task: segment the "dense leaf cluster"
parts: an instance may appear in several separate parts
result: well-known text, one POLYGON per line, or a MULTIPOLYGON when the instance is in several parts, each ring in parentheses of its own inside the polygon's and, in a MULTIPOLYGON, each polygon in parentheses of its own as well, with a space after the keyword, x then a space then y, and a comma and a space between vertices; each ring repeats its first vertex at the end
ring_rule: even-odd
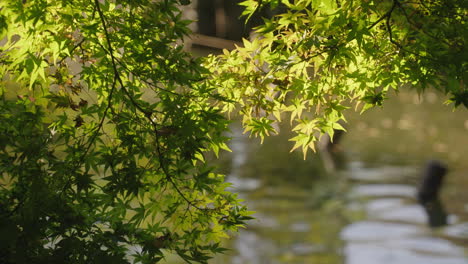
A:
POLYGON ((277 9, 277 15, 264 20, 264 24, 256 28, 256 36, 250 40, 244 40, 244 46, 209 60, 209 67, 217 77, 215 84, 220 92, 234 99, 235 103, 227 102, 222 105, 223 111, 231 112, 241 105, 246 129, 261 137, 276 131, 273 124, 286 117, 293 125, 296 136, 290 140, 295 142, 293 149, 300 148, 306 153, 308 149, 314 149, 315 143, 324 133, 332 134, 335 129, 343 129, 337 121, 344 120, 343 111, 351 107, 362 111, 374 106, 381 106, 389 90, 396 90, 406 85, 422 90, 428 87, 438 89, 449 95, 451 103, 467 105, 466 86, 468 78, 468 53, 465 46, 468 39, 468 29, 467 25, 468 5, 467 1, 445 0, 436 1, 373 0, 246 0, 241 3, 246 7, 244 14, 248 18, 263 8, 277 9))

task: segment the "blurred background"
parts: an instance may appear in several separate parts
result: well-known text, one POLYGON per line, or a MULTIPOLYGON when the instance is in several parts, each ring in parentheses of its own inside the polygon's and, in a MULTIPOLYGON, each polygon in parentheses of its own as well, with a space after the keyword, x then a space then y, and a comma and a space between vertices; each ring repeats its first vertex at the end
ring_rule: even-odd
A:
POLYGON ((322 152, 311 155, 304 161, 301 152, 288 153, 292 145, 286 134, 268 138, 263 145, 243 134, 239 124, 233 123, 232 130, 231 153, 225 153, 221 161, 221 169, 233 186, 233 190, 239 193, 256 217, 237 237, 227 242, 227 247, 234 249, 225 256, 221 256, 209 263, 284 263, 409 264, 455 264, 468 263, 468 190, 466 143, 468 132, 468 119, 465 108, 453 111, 451 107, 443 105, 443 96, 430 92, 420 96, 410 91, 404 91, 388 100, 382 109, 373 109, 363 114, 348 113, 347 133, 343 135, 339 144, 330 153, 322 152), (427 161, 437 159, 449 168, 439 197, 447 216, 447 225, 431 228, 425 208, 418 203, 416 195, 427 161))
MULTIPOLYGON (((250 210, 255 211, 254 220, 234 238, 226 241, 226 247, 232 249, 226 254, 213 259, 208 263, 271 264, 277 263, 358 264, 457 264, 468 263, 468 157, 466 147, 468 136, 468 119, 467 110, 462 108, 453 111, 452 107, 443 104, 446 99, 443 95, 430 90, 421 95, 408 89, 393 95, 384 103, 384 107, 372 109, 360 115, 350 110, 347 116, 346 132, 332 149, 309 155, 305 161, 301 152, 290 152, 292 145, 288 140, 287 126, 278 128, 283 132, 279 135, 266 138, 264 144, 243 134, 239 122, 233 122, 231 129, 231 153, 223 153, 218 161, 219 171, 227 175, 227 180, 232 183, 232 190, 244 199, 250 210), (415 196, 428 160, 438 160, 448 168, 439 197, 444 219, 447 224, 434 227, 429 224, 428 208, 422 207, 415 196)), ((259 22, 259 18, 253 18, 248 26, 238 18, 242 9, 236 6, 237 1, 207 0, 195 0, 185 7, 186 18, 199 21, 192 25, 192 30, 198 34, 187 40, 187 44, 196 55, 216 52, 221 48, 231 48, 236 41, 248 36, 252 26, 259 22)))

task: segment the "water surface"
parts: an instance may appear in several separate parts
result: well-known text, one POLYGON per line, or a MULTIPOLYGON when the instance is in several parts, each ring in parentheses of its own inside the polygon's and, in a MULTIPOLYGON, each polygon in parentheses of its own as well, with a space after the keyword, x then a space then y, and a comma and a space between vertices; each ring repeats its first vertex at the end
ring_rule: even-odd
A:
POLYGON ((218 257, 209 263, 224 263, 261 264, 265 263, 372 264, 455 264, 468 263, 468 201, 467 158, 465 148, 468 138, 468 118, 466 110, 462 109, 453 112, 451 107, 443 105, 440 95, 430 92, 422 96, 409 92, 405 92, 389 100, 383 109, 374 109, 360 116, 353 114, 348 118, 348 131, 340 145, 340 151, 331 154, 334 166, 324 166, 325 155, 314 155, 303 162, 301 153, 288 153, 291 145, 284 136, 270 137, 262 145, 242 134, 238 125, 233 125, 232 154, 225 155, 222 160, 223 168, 234 188, 246 201, 251 210, 256 211, 256 219, 226 246, 234 248, 228 255, 218 257), (449 214, 449 225, 441 228, 429 228, 427 214, 415 199, 416 187, 424 165, 429 159, 438 159, 450 167, 440 198, 449 214))

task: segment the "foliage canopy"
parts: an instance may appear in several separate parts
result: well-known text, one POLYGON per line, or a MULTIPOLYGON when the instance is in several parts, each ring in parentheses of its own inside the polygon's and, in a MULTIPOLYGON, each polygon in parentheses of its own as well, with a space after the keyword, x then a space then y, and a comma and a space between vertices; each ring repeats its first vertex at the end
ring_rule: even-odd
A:
POLYGON ((230 185, 205 162, 206 153, 226 149, 228 122, 224 115, 241 114, 246 130, 261 137, 277 132, 272 124, 286 119, 293 124, 295 149, 311 150, 320 136, 342 128, 338 121, 344 120, 343 111, 350 107, 363 110, 382 103, 389 90, 407 86, 423 89, 430 87, 443 90, 455 105, 468 105, 466 52, 465 45, 468 35, 466 2, 452 0, 428 1, 378 0, 247 0, 243 2, 247 19, 262 8, 272 8, 276 14, 256 29, 257 36, 234 50, 198 59, 185 51, 181 41, 190 34, 179 7, 188 1, 164 0, 60 0, 2 0, 0 6, 0 121, 0 262, 5 263, 102 263, 155 263, 169 252, 177 254, 188 262, 206 262, 212 254, 225 251, 218 242, 244 224, 250 214, 237 197, 225 189, 230 185))
MULTIPOLYGON (((262 0, 247 0, 242 3, 246 8, 244 14, 247 18, 262 8, 276 8, 279 14, 264 20, 264 24, 256 28, 257 37, 250 41, 244 40, 244 46, 222 56, 212 57, 209 65, 217 79, 215 83, 237 103, 241 105, 244 123, 248 130, 262 137, 274 131, 272 124, 287 115, 293 125, 296 136, 290 140, 295 142, 293 149, 301 148, 305 154, 308 149, 314 149, 315 143, 325 132, 333 135, 335 129, 343 129, 337 121, 344 120, 343 110, 350 107, 363 111, 374 106, 381 106, 388 92, 405 86, 423 90, 428 87, 439 89, 450 96, 448 103, 453 102, 455 106, 462 104, 468 107, 468 95, 466 88, 468 77, 467 51, 465 45, 468 39, 467 17, 468 13, 468 2, 452 0, 416 1, 390 0, 383 1, 351 0, 262 0), (314 113, 309 116, 302 113, 314 113)), ((229 103, 222 106, 225 111, 233 111, 238 108, 229 103)))

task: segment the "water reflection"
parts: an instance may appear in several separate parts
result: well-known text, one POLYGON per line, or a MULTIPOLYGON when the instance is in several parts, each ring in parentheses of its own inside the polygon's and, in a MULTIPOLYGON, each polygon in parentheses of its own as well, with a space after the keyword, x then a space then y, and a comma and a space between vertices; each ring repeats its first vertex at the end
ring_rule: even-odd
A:
POLYGON ((466 192, 468 181, 463 174, 468 168, 456 159, 464 150, 460 143, 466 139, 465 116, 454 115, 462 124, 461 128, 453 128, 445 122, 450 109, 443 115, 436 106, 434 114, 426 109, 420 110, 402 107, 398 103, 390 102, 390 113, 382 114, 387 118, 381 120, 379 116, 365 124, 365 131, 355 126, 349 127, 350 135, 345 135, 342 152, 328 152, 333 163, 332 171, 320 155, 310 157, 304 162, 301 153, 289 153, 290 143, 284 138, 274 137, 267 139, 263 146, 242 134, 239 127, 233 126, 232 154, 224 156, 225 172, 234 188, 256 213, 257 218, 233 240, 226 242, 234 250, 227 256, 220 256, 209 263, 232 263, 261 264, 265 263, 374 264, 455 264, 468 263, 468 257, 465 252, 468 247, 468 196, 466 192), (424 161, 434 157, 450 162, 453 168, 446 179, 446 186, 442 189, 439 201, 445 205, 444 211, 450 212, 448 226, 441 228, 429 228, 432 221, 424 207, 417 201, 418 183, 424 161), (446 132, 458 139, 440 137, 440 128, 433 124, 429 125, 421 121, 426 114, 433 121, 439 117, 446 132), (454 153, 442 152, 452 148, 454 153))
POLYGON ((256 212, 256 220, 251 221, 247 230, 243 230, 235 240, 228 246, 235 249, 230 256, 221 257, 211 262, 214 263, 342 263, 342 258, 340 252, 343 246, 341 241, 336 239, 339 235, 342 226, 349 221, 343 210, 344 204, 335 199, 343 194, 337 177, 327 176, 321 160, 318 156, 305 162, 301 153, 290 153, 286 151, 289 147, 287 140, 279 141, 275 138, 267 139, 264 145, 260 145, 239 133, 239 128, 233 127, 234 133, 238 133, 231 143, 232 149, 243 150, 240 154, 234 150, 232 156, 224 158, 232 160, 227 171, 228 179, 234 187, 248 203, 249 207, 256 212), (235 155, 243 155, 243 158, 236 158, 235 155))
POLYGON ((341 238, 351 243, 356 242, 368 242, 372 244, 381 241, 387 242, 392 240, 399 239, 406 237, 421 235, 424 233, 424 229, 420 227, 409 224, 395 223, 388 222, 366 221, 361 221, 348 225, 341 233, 341 238))
MULTIPOLYGON (((407 248, 408 245, 402 245, 398 247, 391 247, 387 244, 348 244, 345 249, 345 253, 347 257, 345 263, 348 264, 373 264, 377 263, 382 264, 413 264, 417 263, 430 264, 466 264, 467 262, 463 255, 463 251, 460 252, 458 257, 450 255, 446 256, 441 256, 430 254, 424 254, 407 248)), ((400 243, 401 241, 395 242, 400 243)))
MULTIPOLYGON (((369 170, 359 174, 368 176, 360 178, 366 181, 372 180, 373 184, 358 182, 354 182, 353 195, 363 200, 363 206, 362 210, 366 212, 366 220, 355 222, 343 228, 340 238, 346 241, 345 251, 346 259, 345 263, 356 264, 379 263, 390 264, 413 263, 436 263, 440 264, 451 263, 468 263, 468 259, 464 252, 464 247, 456 245, 453 239, 444 239, 428 227, 441 226, 434 224, 433 214, 434 207, 429 209, 418 204, 416 200, 417 194, 416 185, 404 182, 405 178, 414 179, 418 177, 414 175, 407 175, 398 179, 392 178, 392 184, 384 184, 388 179, 383 176, 380 182, 368 173, 376 170, 360 167, 361 170, 369 170)), ((414 172, 418 170, 401 168, 401 172, 414 172)), ((391 171, 398 171, 394 167, 391 171)), ((354 170, 359 170, 356 166, 354 170)))

